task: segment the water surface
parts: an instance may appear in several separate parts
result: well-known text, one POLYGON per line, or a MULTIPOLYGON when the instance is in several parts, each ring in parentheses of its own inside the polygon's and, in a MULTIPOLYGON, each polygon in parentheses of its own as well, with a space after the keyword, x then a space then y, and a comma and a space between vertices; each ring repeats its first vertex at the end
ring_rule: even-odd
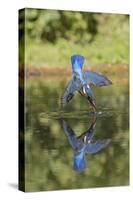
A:
POLYGON ((27 78, 26 83, 26 124, 25 141, 26 163, 25 170, 26 182, 25 186, 27 191, 35 191, 50 190, 65 189, 88 188, 96 187, 119 186, 128 185, 129 181, 129 116, 128 118, 129 100, 128 73, 128 69, 124 70, 124 74, 122 70, 119 74, 107 74, 114 84, 108 87, 99 88, 93 87, 98 107, 98 112, 95 116, 90 106, 86 100, 78 94, 77 94, 63 111, 60 107, 60 98, 64 91, 69 77, 62 76, 58 75, 54 76, 48 76, 27 78), (72 138, 77 138, 77 140, 86 141, 85 135, 82 135, 91 127, 96 117, 96 120, 92 142, 95 143, 96 141, 109 139, 110 142, 103 148, 94 154, 86 153, 84 155, 85 167, 81 170, 76 170, 74 167, 74 160, 75 150, 72 146, 71 141, 72 138), (62 125, 62 119, 73 132, 73 137, 70 132, 69 138, 65 133, 65 131, 62 125))

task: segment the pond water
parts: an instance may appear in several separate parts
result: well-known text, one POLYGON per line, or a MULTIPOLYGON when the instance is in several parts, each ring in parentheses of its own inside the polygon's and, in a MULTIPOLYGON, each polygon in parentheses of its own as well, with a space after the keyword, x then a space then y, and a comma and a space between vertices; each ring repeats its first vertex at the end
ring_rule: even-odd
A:
POLYGON ((63 93, 69 78, 58 76, 60 75, 45 77, 31 77, 26 80, 26 119, 25 142, 25 191, 32 191, 54 190, 65 189, 72 189, 114 186, 123 186, 129 184, 129 96, 128 73, 128 68, 124 71, 117 73, 107 75, 114 82, 111 86, 99 88, 93 87, 93 90, 96 98, 98 110, 96 114, 93 113, 91 108, 87 101, 77 93, 69 104, 62 110, 60 107, 60 98, 63 93))

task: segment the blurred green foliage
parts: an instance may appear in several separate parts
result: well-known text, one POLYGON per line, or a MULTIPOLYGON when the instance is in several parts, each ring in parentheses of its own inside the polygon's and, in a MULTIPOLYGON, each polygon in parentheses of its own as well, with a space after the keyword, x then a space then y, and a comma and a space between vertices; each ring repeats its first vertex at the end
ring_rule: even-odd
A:
MULTIPOLYGON (((21 11, 20 14, 20 41, 24 41, 24 34, 25 36, 25 48, 26 46, 25 54, 26 64, 30 66, 36 66, 63 67, 70 64, 70 56, 75 53, 83 54, 87 60, 86 65, 90 64, 105 63, 124 63, 128 64, 129 46, 129 15, 116 14, 94 13, 86 12, 50 10, 32 9, 28 8, 21 11), (25 32, 23 32, 23 19, 25 13, 25 32)), ((23 62, 20 55, 20 64, 24 63, 23 62)), ((21 44, 20 47, 21 50, 21 44)))
POLYGON ((26 23, 26 32, 28 35, 28 37, 34 40, 44 42, 50 42, 55 43, 58 39, 63 38, 69 41, 75 42, 76 43, 77 42, 81 44, 85 44, 87 42, 93 41, 94 36, 97 32, 97 27, 98 23, 96 19, 95 18, 95 14, 91 13, 79 12, 72 12, 53 10, 48 10, 30 9, 26 9, 25 15, 26 23), (85 39, 81 40, 81 38, 82 37, 85 39))

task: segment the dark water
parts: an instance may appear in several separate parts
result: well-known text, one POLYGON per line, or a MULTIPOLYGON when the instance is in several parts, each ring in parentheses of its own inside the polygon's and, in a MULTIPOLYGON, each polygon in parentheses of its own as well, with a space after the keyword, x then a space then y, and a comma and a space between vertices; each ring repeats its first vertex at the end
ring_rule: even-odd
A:
POLYGON ((65 109, 61 111, 60 104, 60 98, 66 85, 67 80, 58 78, 37 79, 27 80, 26 93, 26 131, 25 135, 26 169, 25 173, 26 177, 25 182, 26 191, 36 191, 49 190, 66 189, 85 188, 128 185, 129 181, 129 124, 128 109, 129 105, 128 80, 128 74, 124 74, 120 76, 114 74, 110 77, 114 84, 112 86, 101 88, 93 88, 97 102, 98 108, 98 113, 94 114, 84 98, 77 94, 65 109), (81 162, 76 160, 79 154, 82 155, 81 162), (84 147, 84 153, 79 153, 84 147))

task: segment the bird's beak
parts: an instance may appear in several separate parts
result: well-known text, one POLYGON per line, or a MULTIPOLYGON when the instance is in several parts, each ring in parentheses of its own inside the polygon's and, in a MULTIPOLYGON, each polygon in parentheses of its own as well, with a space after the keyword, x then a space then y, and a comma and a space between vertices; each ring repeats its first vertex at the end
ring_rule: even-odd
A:
POLYGON ((92 106, 94 110, 95 113, 97 110, 95 101, 91 101, 92 106))

